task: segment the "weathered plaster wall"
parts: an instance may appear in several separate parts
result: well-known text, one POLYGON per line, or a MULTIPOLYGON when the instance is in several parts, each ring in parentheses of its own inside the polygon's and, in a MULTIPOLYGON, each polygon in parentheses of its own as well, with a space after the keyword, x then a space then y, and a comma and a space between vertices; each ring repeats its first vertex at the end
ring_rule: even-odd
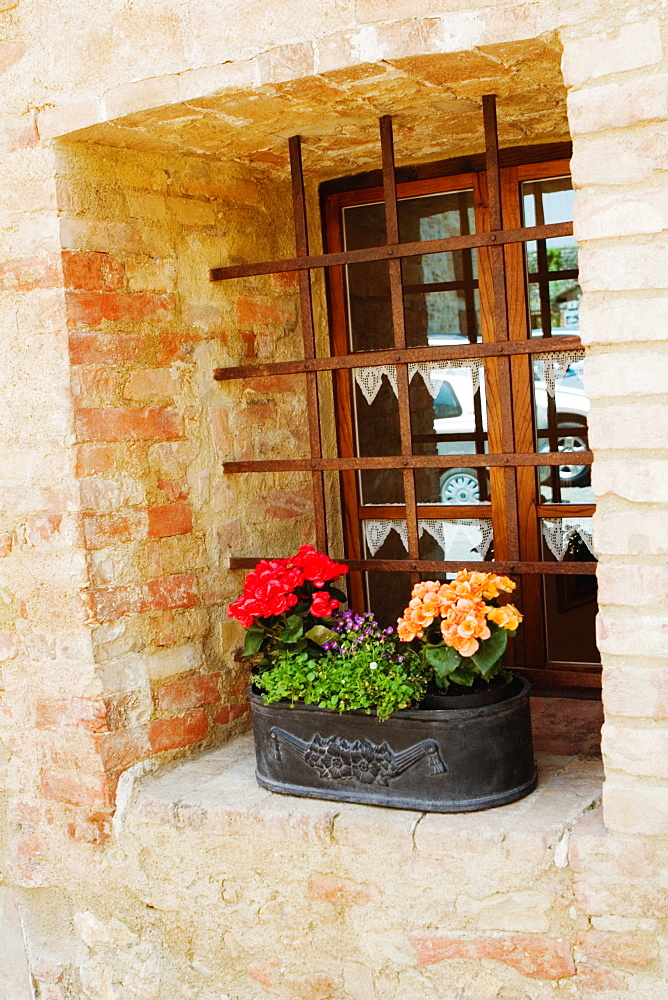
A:
MULTIPOLYGON (((329 910, 309 903, 314 946, 284 981, 276 976, 261 907, 280 896, 287 870, 298 887, 323 870, 335 887, 367 883, 366 865, 383 881, 414 858, 406 843, 394 845, 391 818, 380 821, 386 852, 371 859, 359 840, 331 848, 324 833, 307 859, 295 846, 304 829, 292 819, 280 828, 276 870, 271 822, 254 830, 246 812, 241 834, 212 845, 209 834, 158 832, 136 816, 119 843, 109 836, 116 782, 128 768, 211 745, 238 731, 245 706, 235 636, 223 613, 239 582, 224 570, 227 553, 255 553, 267 540, 288 547, 309 537, 309 498, 303 477, 266 479, 261 487, 217 478, 221 458, 305 446, 299 381, 286 379, 273 394, 262 380, 224 389, 209 380, 213 367, 298 351, 295 288, 276 278, 213 289, 205 279, 210 265, 291 251, 284 138, 298 130, 305 135, 312 226, 317 218, 315 180, 377 165, 376 117, 395 113, 400 163, 481 150, 480 94, 498 91, 502 144, 572 138, 584 299, 582 314, 595 467, 604 684, 605 828, 589 831, 586 854, 571 853, 571 874, 539 874, 581 903, 590 970, 553 988, 549 975, 483 980, 477 917, 452 911, 436 872, 428 938, 456 938, 464 987, 495 997, 608 996, 654 1000, 665 976, 668 699, 666 685, 666 376, 667 34, 665 6, 646 3, 641 16, 622 2, 467 3, 453 0, 237 5, 56 5, 22 0, 0 13, 0 160, 4 172, 0 202, 0 347, 3 510, 0 523, 0 868, 21 895, 34 984, 49 1000, 172 996, 178 981, 194 996, 253 1000, 274 990, 293 997, 373 997, 363 968, 339 973, 357 929, 341 904, 336 959, 316 962, 329 910), (190 976, 179 932, 181 919, 203 937, 193 954, 216 949, 201 904, 213 868, 223 865, 249 884, 263 872, 258 906, 247 910, 256 950, 268 959, 249 986, 231 957, 229 986, 190 976), (62 979, 58 963, 83 969, 91 937, 135 970, 111 980, 62 979), (149 901, 168 869, 174 881, 165 933, 164 969, 154 976, 149 901), (63 935, 65 953, 53 956, 52 943, 89 896, 103 925, 63 935), (251 850, 254 832, 273 846, 258 860, 251 850), (109 921, 119 913, 131 931, 109 921)), ((400 999, 417 984, 406 952, 396 949, 394 970, 378 995, 400 999)), ((504 869, 498 892, 525 891, 521 852, 504 869)), ((418 987, 437 996, 445 980, 425 976, 418 987)), ((521 949, 546 948, 529 929, 521 949)), ((384 899, 382 913, 402 914, 400 879, 395 910, 384 899)), ((522 897, 509 904, 511 922, 526 908, 522 897)), ((488 935, 498 942, 509 930, 497 922, 488 935)), ((563 918, 554 909, 549 930, 557 934, 563 918)), ((470 897, 481 904, 485 889, 479 881, 470 897)), ((127 775, 120 788, 125 805, 132 786, 127 775)), ((322 286, 316 286, 322 337, 322 286)))

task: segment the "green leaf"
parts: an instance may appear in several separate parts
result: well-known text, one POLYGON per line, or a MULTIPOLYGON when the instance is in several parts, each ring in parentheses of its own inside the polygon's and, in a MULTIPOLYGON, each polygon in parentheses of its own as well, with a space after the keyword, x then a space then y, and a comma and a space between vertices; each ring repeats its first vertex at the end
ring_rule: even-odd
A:
POLYGON ((427 647, 426 652, 426 657, 427 661, 434 669, 435 676, 439 686, 444 686, 443 680, 446 684, 453 671, 457 669, 461 662, 461 655, 453 648, 444 644, 439 646, 427 647))
POLYGON ((491 635, 488 639, 481 641, 478 651, 474 654, 471 658, 480 671, 481 674, 485 679, 489 673, 500 658, 505 652, 507 644, 507 635, 506 630, 499 628, 491 630, 491 635))
POLYGON ((332 596, 341 602, 346 603, 348 599, 346 594, 338 588, 327 585, 326 588, 332 596))
POLYGON ((305 633, 306 638, 311 640, 321 646, 328 642, 340 640, 340 636, 335 632, 323 625, 317 624, 305 633))
POLYGON ((243 652, 243 657, 250 657, 254 655, 260 650, 266 634, 264 629, 255 625, 251 625, 246 631, 243 652))
POLYGON ((290 615, 286 621, 286 625, 280 634, 280 639, 287 644, 295 643, 300 639, 303 634, 303 621, 301 617, 297 615, 290 615))
POLYGON ((475 674, 466 669, 455 670, 451 675, 449 679, 451 683, 458 684, 456 685, 471 687, 475 679, 475 674))

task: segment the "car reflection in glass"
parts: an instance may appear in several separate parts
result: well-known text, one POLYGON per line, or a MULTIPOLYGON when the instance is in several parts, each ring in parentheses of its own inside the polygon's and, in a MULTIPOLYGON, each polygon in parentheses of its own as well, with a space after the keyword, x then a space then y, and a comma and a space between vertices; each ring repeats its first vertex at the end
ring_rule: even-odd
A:
MULTIPOLYGON (((432 379, 441 385, 434 400, 434 431, 437 437, 448 434, 449 441, 437 441, 437 455, 475 454, 474 434, 476 430, 474 402, 473 381, 469 370, 452 368, 445 373, 436 369, 432 373, 432 379)), ((589 402, 584 393, 581 376, 581 362, 576 362, 556 384, 554 393, 557 449, 564 452, 575 453, 588 450, 587 421, 589 402)), ((480 503, 479 470, 461 467, 446 470, 440 477, 440 497, 443 504, 469 505, 480 503)), ((538 451, 549 451, 548 418, 548 387, 543 379, 534 379, 534 402, 538 451)), ((587 488, 590 483, 590 465, 579 465, 574 461, 559 467, 559 480, 562 488, 587 488)), ((487 421, 484 383, 481 378, 480 395, 482 429, 486 443, 487 421)), ((549 484, 549 470, 541 470, 541 481, 549 484)))

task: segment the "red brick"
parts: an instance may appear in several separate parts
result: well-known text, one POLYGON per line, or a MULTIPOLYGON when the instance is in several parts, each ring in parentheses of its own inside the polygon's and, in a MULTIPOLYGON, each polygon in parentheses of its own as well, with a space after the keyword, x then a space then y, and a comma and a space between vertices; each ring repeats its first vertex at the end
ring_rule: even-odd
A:
POLYGON ((46 729, 57 729, 63 726, 82 728, 95 733, 107 732, 108 728, 107 711, 104 701, 100 699, 75 698, 67 699, 51 699, 41 698, 36 700, 36 727, 46 729))
POLYGON ((149 729, 149 742, 152 752, 159 752, 183 747, 200 742, 207 737, 208 729, 208 717, 204 708, 197 708, 180 717, 156 720, 151 723, 149 729))
POLYGON ((96 290, 110 291, 119 289, 123 283, 124 271, 123 263, 107 253, 99 252, 62 251, 62 265, 65 288, 91 291, 96 290))
POLYGON ((111 364, 136 361, 142 349, 144 342, 143 336, 135 334, 104 334, 89 332, 72 332, 69 336, 69 344, 70 360, 73 365, 94 364, 111 364))
POLYGON ((170 364, 176 360, 187 361, 191 359, 195 345, 202 340, 203 334, 191 329, 184 331, 177 331, 169 329, 162 329, 159 335, 159 341, 156 359, 157 364, 162 365, 170 364))
POLYGON ((8 152, 13 152, 17 150, 36 146, 40 140, 35 121, 30 119, 26 120, 26 116, 16 116, 0 122, 0 148, 8 152))
POLYGON ((119 395, 121 380, 119 373, 107 366, 86 367, 76 366, 73 372, 73 392, 78 398, 80 404, 90 402, 108 402, 113 403, 119 395))
POLYGON ((362 883, 329 874, 314 874, 309 880, 309 893, 313 898, 343 906, 358 905, 379 901, 381 894, 377 886, 369 883, 362 883))
POLYGON ((179 437, 182 432, 182 419, 175 411, 160 407, 149 407, 147 408, 81 408, 76 411, 75 419, 77 434, 80 441, 162 440, 171 440, 179 437))
POLYGON ((58 255, 46 256, 48 257, 15 260, 0 263, 0 291, 27 291, 38 288, 60 287, 62 283, 62 272, 58 255))
POLYGON ((514 934, 495 937, 482 937, 466 940, 443 937, 413 937, 411 942, 416 950, 418 965, 422 966, 450 959, 467 959, 478 960, 482 958, 497 960, 514 968, 522 974, 531 978, 555 980, 576 975, 570 944, 564 941, 541 935, 514 934))
POLYGON ((174 302, 170 296, 145 293, 127 293, 108 291, 70 291, 66 298, 67 315, 70 322, 79 326, 95 327, 101 325, 104 321, 139 320, 155 316, 157 314, 174 310, 174 302))
POLYGON ((584 934, 580 942, 583 950, 587 957, 607 963, 616 963, 632 965, 646 965, 657 955, 657 948, 655 939, 646 933, 625 933, 611 932, 592 929, 584 934))
POLYGON ((282 272, 272 275, 272 279, 275 286, 282 291, 292 289, 296 289, 298 285, 299 277, 297 272, 282 272))
POLYGON ((243 324, 259 324, 276 323, 281 319, 281 311, 277 302, 271 299, 249 296, 242 296, 236 301, 235 312, 236 321, 243 324))
POLYGON ((262 498, 265 508, 266 515, 271 518, 282 519, 288 519, 301 516, 312 508, 313 496, 310 487, 299 490, 283 490, 277 491, 269 496, 262 498))
POLYGON ((112 543, 129 541, 141 535, 142 519, 139 515, 131 516, 116 514, 102 515, 84 515, 83 519, 85 546, 88 550, 102 548, 112 543))
POLYGON ((90 589, 89 594, 95 620, 99 623, 115 621, 127 614, 136 614, 144 610, 145 603, 138 587, 118 587, 114 588, 106 588, 90 589))
POLYGON ((15 632, 2 631, 0 634, 0 662, 6 661, 12 659, 17 655, 19 647, 19 641, 15 632))
POLYGON ((219 683, 220 673, 192 676, 165 685, 155 694, 157 707, 160 711, 177 711, 185 709, 202 707, 210 704, 214 704, 220 701, 219 683))
POLYGON ((11 533, 7 532, 2 532, 0 535, 0 558, 5 558, 11 553, 13 545, 13 537, 11 533))
POLYGON ((195 586, 195 577, 191 574, 179 574, 155 579, 148 582, 148 607, 158 610, 164 610, 172 608, 185 608, 195 606, 199 601, 195 586))
POLYGON ((37 835, 30 833, 20 833, 16 838, 14 842, 13 849, 14 857, 18 862, 31 864, 37 861, 45 853, 45 846, 43 842, 37 835))
POLYGON ((148 509, 148 534, 150 538, 155 538, 175 535, 186 534, 192 530, 192 510, 189 503, 173 503, 154 507, 148 509))
POLYGON ((338 991, 338 985, 335 980, 323 973, 315 973, 297 977, 286 976, 284 981, 290 992, 291 1000, 330 1000, 338 991))
POLYGON ((76 476, 80 478, 109 471, 113 468, 115 462, 116 448, 112 445, 85 444, 78 447, 77 454, 76 476))
MULTIPOLYGON (((68 836, 73 840, 84 843, 102 844, 109 840, 111 833, 111 812, 99 811, 77 817, 67 825, 68 836)), ((44 998, 45 994, 44 989, 40 987, 40 1000, 44 998)))
MULTIPOLYGON (((276 969, 258 964, 249 966, 248 971, 249 975, 256 981, 269 988, 272 987, 274 979, 276 973, 276 969)), ((274 962, 273 965, 278 964, 274 962)))
POLYGON ((214 721, 219 724, 226 724, 244 716, 250 711, 249 702, 239 705, 232 705, 222 706, 218 712, 214 715, 214 721))
POLYGON ((42 791, 46 798, 75 805, 92 807, 99 806, 111 805, 113 786, 108 775, 103 774, 93 775, 85 775, 78 771, 47 771, 43 772, 41 784, 42 791))
POLYGON ((147 741, 143 732, 130 732, 122 728, 113 732, 97 735, 94 739, 95 747, 102 761, 105 770, 112 772, 121 772, 146 757, 149 752, 147 741))

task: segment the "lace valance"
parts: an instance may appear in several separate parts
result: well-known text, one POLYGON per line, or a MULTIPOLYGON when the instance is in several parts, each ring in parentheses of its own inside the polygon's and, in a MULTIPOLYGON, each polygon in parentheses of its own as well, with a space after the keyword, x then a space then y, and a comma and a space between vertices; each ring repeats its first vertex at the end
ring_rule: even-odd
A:
POLYGON ((586 519, 587 527, 583 524, 581 520, 573 518, 560 518, 550 520, 542 519, 542 530, 545 541, 550 551, 558 561, 562 561, 567 553, 570 542, 575 538, 579 538, 585 545, 594 560, 596 557, 594 551, 591 531, 589 527, 591 519, 586 519))
MULTIPOLYGON (((454 369, 468 369, 471 374, 473 393, 479 392, 480 385, 480 373, 482 366, 482 359, 467 359, 442 362, 408 363, 409 382, 417 373, 421 376, 428 391, 433 399, 437 396, 443 381, 447 380, 448 372, 454 369)), ((380 388, 383 377, 387 379, 393 392, 397 397, 397 370, 395 364, 353 369, 355 380, 368 404, 372 404, 380 388)))
MULTIPOLYGON (((443 550, 445 560, 458 543, 463 542, 468 545, 471 551, 477 551, 484 561, 491 544, 493 535, 491 519, 420 519, 417 524, 420 538, 425 531, 433 538, 443 550)), ((363 521, 366 543, 371 556, 375 555, 385 542, 391 531, 395 531, 399 536, 406 551, 408 550, 407 529, 406 521, 397 519, 376 519, 363 521)))

